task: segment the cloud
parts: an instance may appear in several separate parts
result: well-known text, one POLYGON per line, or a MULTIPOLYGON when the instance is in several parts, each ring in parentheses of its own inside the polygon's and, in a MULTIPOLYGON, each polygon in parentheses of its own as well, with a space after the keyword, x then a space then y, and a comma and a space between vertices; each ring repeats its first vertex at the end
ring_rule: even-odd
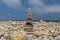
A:
POLYGON ((41 13, 43 8, 45 7, 45 5, 43 1, 44 0, 29 0, 29 4, 33 7, 31 8, 33 12, 37 13, 41 13))
POLYGON ((52 5, 50 6, 46 6, 44 10, 45 13, 52 12, 60 12, 60 5, 52 5))
MULTIPOLYGON (((55 12, 60 12, 60 5, 55 4, 57 5, 46 5, 45 3, 47 0, 28 0, 28 3, 32 6, 31 9, 33 12, 41 14, 42 13, 55 12), (45 1, 45 2, 44 2, 44 1, 45 1)), ((2 2, 3 3, 8 6, 12 8, 15 8, 20 9, 22 4, 21 1, 22 0, 1 0, 2 2)), ((53 1, 53 3, 54 3, 54 2, 53 1)))
POLYGON ((29 3, 33 5, 40 5, 40 3, 43 3, 41 1, 37 0, 29 0, 29 3))
POLYGON ((1 0, 2 2, 3 3, 8 6, 12 8, 19 8, 21 5, 21 1, 19 0, 1 0))
POLYGON ((33 12, 41 14, 42 13, 55 12, 60 12, 60 5, 55 4, 57 5, 53 4, 55 5, 48 5, 44 3, 44 1, 47 2, 44 0, 29 0, 29 4, 32 5, 32 8, 31 8, 33 12))

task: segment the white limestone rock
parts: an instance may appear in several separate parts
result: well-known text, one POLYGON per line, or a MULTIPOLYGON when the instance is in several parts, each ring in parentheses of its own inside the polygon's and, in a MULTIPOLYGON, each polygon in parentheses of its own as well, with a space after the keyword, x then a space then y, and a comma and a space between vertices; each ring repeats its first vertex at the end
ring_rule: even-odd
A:
POLYGON ((54 39, 55 40, 60 40, 60 36, 59 36, 54 39))
POLYGON ((36 36, 40 36, 40 32, 38 31, 34 31, 34 35, 36 36))

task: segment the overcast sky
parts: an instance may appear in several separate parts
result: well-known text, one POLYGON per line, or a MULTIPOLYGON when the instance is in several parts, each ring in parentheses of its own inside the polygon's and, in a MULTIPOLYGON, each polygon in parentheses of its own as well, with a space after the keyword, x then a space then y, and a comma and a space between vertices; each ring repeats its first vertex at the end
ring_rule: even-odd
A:
POLYGON ((44 20, 60 20, 60 0, 0 0, 0 20, 25 20, 27 15, 28 8, 30 8, 32 13, 33 20, 41 20, 39 19, 44 20))

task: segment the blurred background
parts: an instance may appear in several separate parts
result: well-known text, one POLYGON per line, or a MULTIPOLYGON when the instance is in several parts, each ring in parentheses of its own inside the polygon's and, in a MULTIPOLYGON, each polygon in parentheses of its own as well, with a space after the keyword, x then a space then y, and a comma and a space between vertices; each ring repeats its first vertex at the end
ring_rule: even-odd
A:
POLYGON ((0 20, 25 20, 27 15, 28 8, 31 8, 31 12, 32 14, 33 20, 54 20, 58 21, 59 20, 60 22, 60 0, 0 0, 0 20))

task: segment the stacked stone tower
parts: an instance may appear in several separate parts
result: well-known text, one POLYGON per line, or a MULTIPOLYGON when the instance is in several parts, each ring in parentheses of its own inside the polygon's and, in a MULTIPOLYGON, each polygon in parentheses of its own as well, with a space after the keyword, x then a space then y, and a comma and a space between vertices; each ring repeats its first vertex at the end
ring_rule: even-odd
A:
POLYGON ((30 8, 28 8, 28 12, 26 21, 26 25, 32 27, 33 27, 32 21, 32 17, 31 13, 30 8))
POLYGON ((31 13, 30 8, 28 8, 28 12, 26 20, 26 24, 24 25, 26 25, 24 30, 28 33, 26 34, 33 34, 33 26, 32 17, 31 13))

